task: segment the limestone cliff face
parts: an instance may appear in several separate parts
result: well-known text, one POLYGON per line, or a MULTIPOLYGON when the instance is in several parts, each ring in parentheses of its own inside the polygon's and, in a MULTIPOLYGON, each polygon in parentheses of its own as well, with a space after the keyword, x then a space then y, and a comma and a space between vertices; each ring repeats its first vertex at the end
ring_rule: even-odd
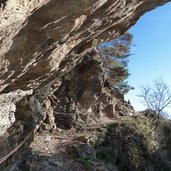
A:
POLYGON ((58 78, 73 68, 82 56, 93 47, 99 43, 118 36, 124 32, 134 24, 144 13, 170 1, 168 0, 116 0, 83 0, 79 1, 75 0, 40 0, 1 0, 0 3, 0 92, 8 92, 12 90, 20 89, 24 90, 29 89, 39 90, 57 78, 58 78))
MULTIPOLYGON (((0 134, 1 136, 0 149, 3 149, 0 155, 0 159, 10 152, 10 151, 25 139, 26 135, 31 132, 41 124, 42 120, 48 120, 49 123, 54 123, 54 120, 45 119, 54 114, 53 113, 50 102, 47 98, 48 94, 56 91, 58 98, 61 91, 63 96, 67 92, 62 89, 69 90, 67 96, 72 97, 74 101, 81 105, 81 109, 89 109, 97 100, 96 96, 102 91, 102 87, 95 88, 98 80, 100 84, 99 75, 102 71, 97 72, 97 78, 87 80, 87 75, 93 76, 92 70, 88 73, 90 67, 94 67, 92 63, 85 66, 86 71, 81 78, 77 75, 72 81, 66 79, 70 73, 77 73, 81 74, 81 72, 76 72, 80 66, 82 67, 81 61, 87 52, 91 52, 96 45, 102 42, 116 37, 120 35, 130 28, 144 13, 170 1, 171 0, 78 0, 0 0, 0 93, 2 94, 0 97, 0 134), (74 96, 77 90, 79 90, 79 96, 74 96), (78 84, 76 90, 73 83, 78 84), (87 98, 90 102, 87 106, 87 98), (63 82, 67 80, 67 84, 63 82)), ((7 162, 0 166, 0 170, 3 170, 5 166, 13 164, 15 160, 18 160, 18 156, 22 157, 19 151, 7 162)), ((104 105, 104 112, 108 113, 113 112, 113 107, 110 103, 107 109, 104 105)), ((108 92, 103 92, 103 99, 98 99, 105 104, 108 97, 108 92)), ((33 136, 30 136, 30 141, 32 141, 33 136)))

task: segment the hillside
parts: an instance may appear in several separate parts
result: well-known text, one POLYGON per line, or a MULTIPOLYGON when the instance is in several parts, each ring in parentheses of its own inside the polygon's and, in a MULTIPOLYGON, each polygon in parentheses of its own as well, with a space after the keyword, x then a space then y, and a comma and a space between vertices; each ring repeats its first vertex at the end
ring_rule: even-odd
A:
MULTIPOLYGON (((120 171, 124 170, 143 170, 145 166, 149 171, 159 169, 170 170, 170 152, 167 148, 169 144, 170 130, 170 123, 160 118, 160 125, 154 130, 150 116, 135 112, 130 103, 124 100, 124 92, 117 87, 114 88, 106 76, 106 69, 99 53, 96 47, 102 43, 118 37, 126 32, 145 13, 169 2, 165 0, 143 0, 139 1, 129 0, 117 1, 119 0, 86 0, 82 1, 70 0, 57 1, 53 0, 0 0, 0 152, 0 170, 5 171, 9 171, 66 170, 116 170, 120 171)), ((114 74, 112 80, 114 84, 123 77, 124 71, 119 68, 111 68, 114 74)))

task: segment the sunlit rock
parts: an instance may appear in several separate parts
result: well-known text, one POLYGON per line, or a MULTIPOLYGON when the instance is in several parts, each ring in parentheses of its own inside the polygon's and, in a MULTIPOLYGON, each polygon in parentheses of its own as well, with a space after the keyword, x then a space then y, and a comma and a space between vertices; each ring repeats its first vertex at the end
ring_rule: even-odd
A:
POLYGON ((42 88, 57 78, 58 78, 73 68, 87 51, 101 42, 111 39, 120 35, 130 28, 144 13, 168 2, 164 0, 146 0, 140 1, 130 0, 85 0, 81 1, 71 0, 58 1, 54 0, 4 0, 0 2, 0 91, 7 92, 18 89, 26 90, 31 89, 38 89, 42 88))
POLYGON ((4 133, 15 121, 15 115, 14 115, 16 110, 16 106, 15 104, 20 100, 27 95, 28 95, 32 94, 32 90, 27 91, 17 90, 6 94, 4 94, 0 95, 0 135, 4 133))

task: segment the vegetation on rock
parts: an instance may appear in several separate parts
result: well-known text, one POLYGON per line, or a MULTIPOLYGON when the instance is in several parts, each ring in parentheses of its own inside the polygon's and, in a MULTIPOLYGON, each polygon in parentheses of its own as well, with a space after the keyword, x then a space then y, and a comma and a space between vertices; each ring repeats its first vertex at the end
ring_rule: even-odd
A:
POLYGON ((99 46, 99 50, 102 56, 103 64, 94 58, 94 56, 99 57, 93 49, 99 42, 103 42, 118 37, 132 26, 144 13, 168 2, 164 0, 154 0, 132 1, 126 0, 122 2, 118 0, 98 0, 74 1, 66 0, 62 1, 46 0, 26 0, 22 1, 18 0, 1 0, 0 5, 1 16, 0 31, 1 78, 0 89, 1 93, 11 93, 11 91, 20 89, 33 91, 16 99, 17 95, 12 96, 10 107, 6 101, 1 103, 2 113, 0 118, 12 115, 12 117, 1 122, 0 128, 2 127, 5 131, 1 136, 0 149, 2 149, 0 156, 0 170, 7 171, 11 170, 14 171, 35 171, 39 170, 44 171, 66 170, 84 170, 73 160, 68 161, 72 156, 65 153, 68 146, 77 141, 74 136, 73 131, 81 132, 85 132, 90 128, 95 132, 97 139, 93 141, 94 146, 81 145, 86 152, 88 148, 89 154, 93 154, 93 158, 87 159, 88 163, 96 167, 99 166, 99 170, 111 170, 127 168, 127 170, 142 170, 142 167, 151 166, 157 170, 157 167, 167 170, 170 166, 170 158, 166 159, 164 157, 170 157, 170 150, 162 151, 163 147, 158 144, 162 144, 165 139, 166 148, 170 141, 170 127, 167 127, 166 132, 162 129, 157 133, 147 136, 150 131, 145 120, 141 122, 125 115, 133 115, 134 111, 130 104, 124 101, 123 94, 133 88, 124 81, 129 75, 127 68, 129 53, 129 48, 133 37, 127 33, 115 40, 99 46), (106 116, 114 118, 122 116, 124 118, 105 128, 106 132, 99 133, 96 128, 90 127, 97 126, 97 112, 99 118, 106 116), (58 136, 48 137, 40 136, 42 141, 37 141, 37 147, 34 138, 38 135, 34 132, 41 126, 51 132, 56 131, 58 136), (67 127, 72 132, 66 137, 60 137, 66 130, 59 134, 56 128, 60 125, 62 129, 67 127), (158 143, 157 146, 150 143, 151 139, 158 143), (92 55, 90 59, 85 57, 88 52, 92 55), (157 165, 153 163, 153 159, 159 161, 157 165), (32 141, 34 143, 33 148, 29 148, 32 141), (7 127, 5 125, 8 120, 10 122, 7 127), (157 153, 158 159, 152 152, 157 153), (143 132, 147 129, 147 135, 143 132), (162 139, 162 135, 168 135, 162 139), (160 156, 160 152, 165 155, 160 156), (110 167, 105 165, 109 163, 110 167), (14 115, 15 119, 11 119, 14 115), (143 156, 147 157, 147 161, 143 156))
POLYGON ((104 141, 100 143, 98 142, 96 146, 97 154, 97 158, 101 161, 114 165, 120 171, 145 171, 143 170, 150 171, 170 171, 171 167, 171 153, 170 149, 171 135, 171 122, 162 118, 159 119, 157 130, 155 126, 151 127, 154 118, 149 118, 150 113, 147 117, 143 113, 136 117, 124 117, 117 120, 112 124, 107 127, 107 131, 106 136, 104 141))

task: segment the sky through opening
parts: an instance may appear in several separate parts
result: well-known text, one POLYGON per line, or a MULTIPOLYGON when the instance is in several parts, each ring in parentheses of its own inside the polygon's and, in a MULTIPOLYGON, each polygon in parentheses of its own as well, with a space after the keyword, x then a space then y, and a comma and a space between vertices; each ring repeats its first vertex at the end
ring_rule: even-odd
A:
MULTIPOLYGON (((145 14, 129 31, 131 33, 134 35, 133 41, 133 45, 131 49, 132 56, 130 56, 130 61, 128 66, 130 75, 128 79, 129 84, 135 88, 135 90, 129 92, 125 97, 128 101, 129 98, 136 111, 143 110, 146 108, 142 103, 137 95, 139 94, 141 85, 151 84, 153 80, 161 76, 163 77, 164 81, 168 84, 171 90, 171 2, 165 5, 145 14)), ((171 113, 171 108, 167 108, 166 111, 171 113)))

